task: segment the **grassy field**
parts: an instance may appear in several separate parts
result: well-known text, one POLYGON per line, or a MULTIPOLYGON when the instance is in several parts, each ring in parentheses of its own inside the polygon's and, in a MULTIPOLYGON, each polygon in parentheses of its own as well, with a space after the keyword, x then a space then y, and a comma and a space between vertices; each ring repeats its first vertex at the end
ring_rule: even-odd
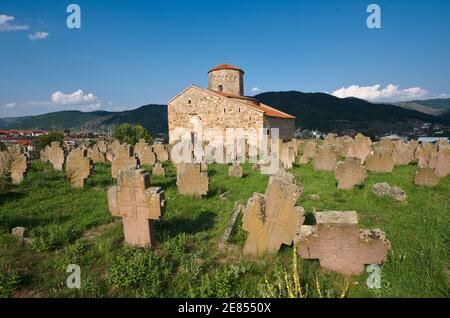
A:
MULTIPOLYGON (((176 186, 176 173, 173 166, 167 165, 168 177, 152 177, 152 184, 164 188, 167 205, 166 214, 154 224, 158 246, 154 250, 124 247, 121 219, 110 217, 107 205, 106 190, 115 183, 111 178, 109 165, 96 165, 94 173, 84 189, 72 189, 63 172, 56 172, 47 164, 33 162, 31 171, 25 181, 7 194, 0 194, 0 297, 265 297, 270 287, 292 271, 292 247, 285 246, 276 256, 253 257, 243 256, 241 250, 247 235, 241 229, 241 215, 230 241, 234 245, 226 250, 219 248, 219 242, 227 225, 236 201, 245 203, 254 192, 264 192, 268 177, 251 170, 250 165, 246 165, 244 179, 228 178, 226 166, 214 165, 209 166, 210 192, 206 198, 190 198, 178 194, 176 186), (82 286, 80 290, 66 288, 66 269, 69 264, 81 265, 82 286), (23 247, 8 234, 16 225, 29 228, 32 245, 23 247), (226 192, 225 200, 219 196, 226 192)), ((368 274, 347 277, 321 269, 317 261, 297 259, 301 285, 307 297, 338 297, 344 293, 347 297, 449 297, 450 247, 450 177, 445 178, 435 189, 416 188, 411 181, 417 166, 397 167, 392 175, 369 174, 364 186, 348 192, 336 190, 333 173, 314 173, 310 165, 294 167, 292 171, 306 190, 298 203, 306 209, 308 223, 314 210, 357 210, 361 228, 382 228, 393 245, 382 268, 382 290, 369 290, 365 284, 368 274), (388 198, 379 198, 371 192, 372 184, 383 181, 401 187, 408 195, 408 204, 399 204, 388 198), (320 201, 309 201, 307 194, 320 194, 320 201)))

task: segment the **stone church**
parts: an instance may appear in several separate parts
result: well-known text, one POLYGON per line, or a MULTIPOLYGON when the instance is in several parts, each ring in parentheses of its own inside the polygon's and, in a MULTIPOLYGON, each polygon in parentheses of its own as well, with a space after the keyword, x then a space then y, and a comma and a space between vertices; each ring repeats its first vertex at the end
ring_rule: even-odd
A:
MULTIPOLYGON (((176 143, 180 138, 173 133, 175 128, 182 127, 192 131, 191 119, 196 118, 202 121, 204 131, 209 128, 217 128, 222 129, 224 135, 227 128, 270 128, 279 128, 280 139, 285 141, 290 140, 294 137, 295 129, 295 117, 263 104, 253 98, 244 96, 244 71, 230 64, 221 64, 211 69, 208 73, 208 88, 204 88, 194 85, 188 87, 168 102, 169 143, 176 143)), ((204 135, 205 141, 213 137, 204 135)))

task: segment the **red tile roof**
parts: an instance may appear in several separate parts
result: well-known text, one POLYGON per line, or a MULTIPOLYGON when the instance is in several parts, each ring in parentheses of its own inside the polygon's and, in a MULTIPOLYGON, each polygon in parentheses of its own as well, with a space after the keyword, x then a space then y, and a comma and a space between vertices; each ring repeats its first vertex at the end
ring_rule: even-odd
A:
POLYGON ((221 64, 217 66, 208 71, 208 73, 212 72, 213 71, 225 69, 232 70, 240 71, 240 72, 244 73, 243 70, 237 67, 230 64, 221 64))

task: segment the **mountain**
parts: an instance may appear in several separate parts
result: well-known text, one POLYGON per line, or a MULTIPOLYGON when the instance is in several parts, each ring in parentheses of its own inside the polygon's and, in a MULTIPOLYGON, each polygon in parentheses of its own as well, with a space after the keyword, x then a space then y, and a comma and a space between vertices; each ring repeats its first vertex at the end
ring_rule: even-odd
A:
MULTIPOLYGON (((412 129, 412 122, 417 120, 425 122, 438 123, 450 123, 450 113, 439 116, 435 116, 389 104, 375 104, 356 98, 348 98, 342 99, 323 93, 304 93, 296 91, 288 91, 286 92, 269 92, 260 94, 254 97, 266 104, 272 106, 297 117, 296 122, 297 127, 312 129, 318 129, 325 132, 341 132, 347 130, 356 130, 371 136, 381 135, 392 131, 400 133, 409 133, 412 129)), ((70 130, 86 129, 92 131, 108 131, 116 125, 123 123, 140 124, 147 128, 152 135, 161 134, 167 134, 167 105, 146 105, 133 110, 118 112, 98 111, 87 113, 76 111, 69 111, 57 112, 36 116, 0 119, 0 129, 15 128, 19 129, 70 130)))
POLYGON ((269 92, 260 94, 254 97, 264 103, 297 117, 296 122, 296 126, 312 129, 318 129, 322 131, 331 131, 338 132, 349 129, 360 131, 370 136, 381 135, 388 132, 393 131, 406 133, 411 131, 412 124, 409 122, 418 120, 431 123, 440 122, 447 123, 449 119, 441 117, 429 115, 418 111, 405 109, 394 105, 384 104, 375 104, 356 98, 346 98, 342 99, 334 96, 323 93, 304 93, 296 91, 289 91, 285 92, 269 92))
POLYGON ((445 113, 446 111, 450 111, 450 99, 432 99, 428 100, 416 100, 404 102, 396 103, 395 105, 408 109, 416 110, 428 114, 435 115, 439 115, 445 113))

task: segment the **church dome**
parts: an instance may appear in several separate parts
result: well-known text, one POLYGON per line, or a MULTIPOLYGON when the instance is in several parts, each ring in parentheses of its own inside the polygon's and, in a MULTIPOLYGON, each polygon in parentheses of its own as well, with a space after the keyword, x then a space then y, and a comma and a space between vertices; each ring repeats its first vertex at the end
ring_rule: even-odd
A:
POLYGON ((213 72, 211 71, 224 70, 234 70, 239 71, 243 73, 245 72, 241 69, 237 67, 230 64, 221 64, 217 66, 208 71, 208 73, 213 72))

